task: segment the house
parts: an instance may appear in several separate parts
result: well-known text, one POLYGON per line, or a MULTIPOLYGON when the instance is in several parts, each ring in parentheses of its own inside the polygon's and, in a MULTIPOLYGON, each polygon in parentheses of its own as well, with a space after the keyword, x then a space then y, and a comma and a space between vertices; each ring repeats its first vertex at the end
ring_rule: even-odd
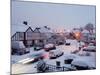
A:
POLYGON ((39 30, 39 28, 35 28, 33 32, 33 30, 30 26, 27 30, 26 28, 26 31, 22 32, 16 32, 11 38, 12 41, 23 41, 23 42, 26 47, 31 46, 37 46, 35 45, 39 46, 43 46, 44 45, 46 41, 46 37, 45 33, 41 33, 39 30))

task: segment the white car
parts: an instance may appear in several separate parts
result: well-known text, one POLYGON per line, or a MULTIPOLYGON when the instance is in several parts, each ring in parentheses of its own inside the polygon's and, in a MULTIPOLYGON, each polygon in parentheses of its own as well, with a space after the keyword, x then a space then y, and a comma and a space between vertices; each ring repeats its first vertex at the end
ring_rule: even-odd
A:
POLYGON ((64 63, 67 64, 71 64, 71 62, 75 59, 79 57, 75 54, 67 54, 65 55, 64 56, 64 63))
POLYGON ((56 58, 62 56, 63 54, 63 52, 59 50, 53 50, 49 52, 49 55, 50 59, 56 58))
POLYGON ((47 51, 56 49, 55 45, 53 44, 48 44, 44 46, 44 50, 47 51))
POLYGON ((81 51, 78 52, 78 54, 82 56, 86 56, 95 55, 96 49, 96 48, 91 42, 87 47, 83 47, 81 51))
POLYGON ((66 39, 68 40, 65 41, 65 45, 77 45, 78 44, 77 40, 66 39))
POLYGON ((94 52, 96 52, 96 46, 93 45, 93 43, 90 43, 88 46, 83 48, 83 51, 94 52))
POLYGON ((26 48, 23 43, 22 41, 13 41, 12 40, 11 45, 12 50, 11 51, 12 55, 15 54, 21 55, 24 54, 31 52, 27 49, 26 48))
POLYGON ((76 68, 76 70, 84 70, 95 69, 95 67, 90 64, 90 63, 85 60, 81 59, 76 59, 72 61, 71 66, 76 68))
POLYGON ((71 45, 71 40, 66 40, 65 46, 66 45, 71 45))

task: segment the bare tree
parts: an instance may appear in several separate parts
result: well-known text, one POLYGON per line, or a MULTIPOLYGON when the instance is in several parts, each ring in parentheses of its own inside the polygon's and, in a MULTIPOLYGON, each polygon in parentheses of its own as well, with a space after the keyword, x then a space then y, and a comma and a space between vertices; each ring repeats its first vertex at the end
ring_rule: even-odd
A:
POLYGON ((86 23, 85 29, 89 31, 90 33, 93 32, 94 27, 92 23, 88 23, 87 25, 86 23))

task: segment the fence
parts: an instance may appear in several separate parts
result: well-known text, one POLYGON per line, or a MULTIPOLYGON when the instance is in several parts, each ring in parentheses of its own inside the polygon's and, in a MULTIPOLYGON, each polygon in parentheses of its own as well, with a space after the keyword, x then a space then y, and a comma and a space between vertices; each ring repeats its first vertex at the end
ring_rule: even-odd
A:
MULTIPOLYGON (((71 71, 76 70, 68 67, 63 67, 65 66, 59 67, 54 65, 46 64, 46 68, 47 67, 44 72, 56 72, 67 71, 71 71)), ((38 70, 37 72, 40 73, 42 72, 38 70)))

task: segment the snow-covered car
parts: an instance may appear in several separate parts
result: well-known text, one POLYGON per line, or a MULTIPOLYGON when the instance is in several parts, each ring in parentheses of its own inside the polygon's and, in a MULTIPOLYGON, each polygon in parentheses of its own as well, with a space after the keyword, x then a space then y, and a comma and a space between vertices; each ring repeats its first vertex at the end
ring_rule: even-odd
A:
POLYGON ((76 68, 76 70, 86 70, 91 69, 95 69, 95 67, 91 66, 90 63, 85 60, 80 59, 76 59, 72 61, 71 66, 76 68))
POLYGON ((94 43, 90 43, 88 46, 81 48, 83 49, 76 54, 78 54, 82 56, 86 56, 95 55, 96 49, 96 47, 92 44, 94 43))
POLYGON ((65 45, 77 45, 78 44, 77 40, 68 39, 65 41, 65 45))
POLYGON ((51 50, 56 49, 55 45, 53 44, 48 44, 44 46, 44 50, 47 51, 51 50))
POLYGON ((94 43, 90 43, 89 46, 83 48, 83 51, 94 52, 96 52, 96 47, 92 44, 94 43))
POLYGON ((94 46, 96 46, 96 40, 92 40, 89 42, 93 43, 94 46))
POLYGON ((49 58, 51 59, 59 57, 63 55, 64 53, 62 51, 58 50, 53 50, 49 52, 49 58))
POLYGON ((75 59, 79 57, 75 54, 67 54, 65 55, 64 56, 64 63, 67 64, 71 64, 71 62, 75 59))
POLYGON ((65 45, 70 45, 71 43, 71 41, 70 40, 66 40, 65 45))
POLYGON ((19 61, 18 62, 18 63, 27 64, 36 62, 40 60, 40 59, 44 59, 45 58, 45 54, 43 53, 36 53, 38 54, 34 54, 30 55, 26 58, 19 61))
POLYGON ((25 54, 31 52, 27 49, 26 48, 23 43, 24 42, 18 41, 12 41, 11 43, 11 47, 12 51, 11 49, 11 54, 16 54, 20 55, 25 54))
POLYGON ((81 41, 80 43, 79 41, 79 47, 83 48, 85 45, 85 43, 81 41))

